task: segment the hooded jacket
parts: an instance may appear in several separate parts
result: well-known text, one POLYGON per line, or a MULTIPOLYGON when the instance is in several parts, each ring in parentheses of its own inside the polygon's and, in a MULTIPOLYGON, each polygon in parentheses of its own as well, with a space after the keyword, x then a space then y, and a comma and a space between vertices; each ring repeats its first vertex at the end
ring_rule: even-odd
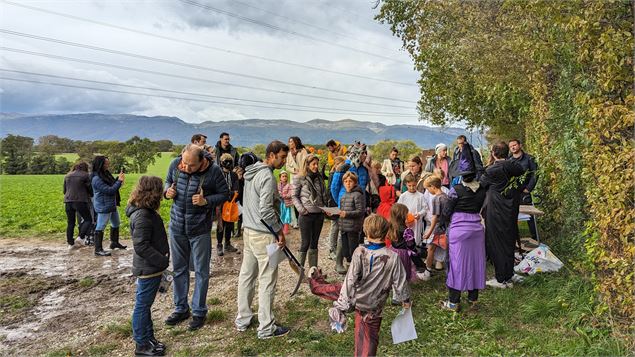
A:
POLYGON ((276 233, 282 229, 279 211, 280 198, 278 192, 275 178, 271 167, 262 162, 258 162, 247 167, 244 175, 245 181, 243 211, 243 227, 264 233, 269 233, 269 231, 260 221, 262 218, 276 233))
POLYGON ((346 211, 346 217, 339 218, 340 230, 344 232, 361 232, 363 227, 363 223, 366 210, 366 202, 364 194, 359 185, 353 188, 350 192, 345 192, 341 199, 341 205, 340 207, 341 211, 346 211))
POLYGON ((126 215, 129 217, 132 240, 134 248, 132 267, 132 275, 138 276, 150 275, 164 271, 169 266, 169 248, 167 236, 163 221, 160 215, 154 210, 146 208, 139 208, 131 204, 126 207, 126 215))
POLYGON ((204 154, 203 160, 209 160, 209 165, 205 170, 189 174, 178 169, 181 160, 180 156, 174 159, 169 167, 165 183, 165 192, 175 182, 177 194, 174 198, 170 213, 170 220, 169 227, 172 232, 192 237, 212 232, 212 214, 216 206, 230 199, 228 186, 219 166, 212 161, 211 156, 204 154), (207 203, 206 207, 192 204, 192 196, 198 193, 201 187, 207 203))

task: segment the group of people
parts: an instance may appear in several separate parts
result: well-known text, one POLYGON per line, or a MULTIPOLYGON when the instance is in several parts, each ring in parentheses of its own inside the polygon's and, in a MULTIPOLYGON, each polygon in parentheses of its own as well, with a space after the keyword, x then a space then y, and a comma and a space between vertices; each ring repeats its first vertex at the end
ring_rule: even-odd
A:
MULTIPOLYGON (((515 241, 518 235, 517 217, 522 195, 529 196, 536 184, 536 164, 531 156, 523 152, 520 140, 494 144, 489 164, 484 168, 479 152, 460 135, 452 159, 448 157, 446 144, 438 144, 424 167, 422 157, 415 156, 405 163, 399 159, 399 151, 395 147, 383 162, 373 160, 364 144, 357 142, 348 148, 333 139, 326 144, 328 172, 320 164, 320 158, 308 152, 298 137, 289 137, 288 144, 276 140, 269 144, 262 159, 250 152, 240 156, 229 142, 229 134, 223 132, 214 148, 207 146, 205 135, 197 134, 170 165, 164 183, 159 177, 143 176, 131 194, 125 212, 129 218, 134 251, 132 272, 137 278, 136 302, 133 314, 133 335, 138 355, 165 355, 166 346, 154 338, 150 309, 170 261, 172 262, 174 310, 164 323, 173 326, 189 319, 189 329, 195 330, 204 326, 210 266, 212 224, 216 221, 218 255, 239 250, 230 243, 231 236, 243 235, 242 262, 238 282, 236 329, 242 333, 250 327, 254 314, 251 305, 258 285, 258 338, 264 339, 286 335, 290 328, 278 325, 272 310, 278 274, 277 266, 270 266, 267 245, 275 243, 284 248, 290 228, 298 225, 301 239, 298 260, 302 266, 317 267, 320 236, 325 220, 329 221, 329 257, 334 260, 337 273, 346 275, 342 284, 329 284, 324 280, 320 269, 312 269, 310 283, 312 292, 335 301, 329 315, 335 330, 343 327, 345 313, 356 311, 355 355, 375 355, 383 305, 391 290, 393 302, 409 307, 411 299, 408 283, 417 280, 428 280, 432 274, 441 274, 445 265, 448 298, 441 307, 454 311, 460 310, 460 293, 467 290, 469 306, 474 306, 478 300, 478 291, 488 285, 504 289, 512 286, 515 241), (243 205, 239 222, 224 221, 218 207, 236 198, 243 205), (161 199, 173 200, 168 231, 157 211, 161 199), (485 271, 486 258, 494 263, 495 277, 486 281, 485 271), (194 271, 195 281, 190 305, 188 300, 190 271, 194 271), (521 177, 517 185, 510 185, 512 177, 521 177)), ((86 164, 78 164, 65 178, 65 199, 69 221, 67 236, 71 245, 76 214, 81 215, 80 238, 88 229, 90 196, 97 216, 95 231, 95 255, 109 255, 102 247, 103 229, 111 222, 111 249, 126 249, 118 241, 119 216, 116 209, 120 200, 118 192, 126 177, 122 171, 117 178, 110 174, 107 157, 96 157, 90 177, 86 164)))

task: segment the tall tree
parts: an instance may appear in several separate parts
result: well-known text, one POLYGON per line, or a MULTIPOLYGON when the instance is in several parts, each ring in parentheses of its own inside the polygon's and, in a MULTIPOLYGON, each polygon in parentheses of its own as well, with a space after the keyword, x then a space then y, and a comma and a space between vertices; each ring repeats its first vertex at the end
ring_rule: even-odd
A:
POLYGON ((13 135, 9 135, 0 142, 0 150, 4 159, 3 162, 3 171, 8 174, 24 174, 28 173, 29 163, 32 155, 34 139, 33 138, 13 135))
POLYGON ((162 155, 158 150, 158 144, 147 138, 142 138, 135 136, 125 142, 125 153, 131 160, 133 171, 139 173, 145 173, 149 165, 155 163, 156 157, 162 155))

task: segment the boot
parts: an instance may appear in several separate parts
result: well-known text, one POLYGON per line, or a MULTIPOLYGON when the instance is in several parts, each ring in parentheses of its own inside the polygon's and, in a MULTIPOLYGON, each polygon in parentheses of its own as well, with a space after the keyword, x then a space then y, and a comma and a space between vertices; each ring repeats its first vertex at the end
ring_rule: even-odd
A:
POLYGON ((342 248, 341 243, 338 242, 336 250, 336 272, 343 275, 346 274, 347 270, 344 266, 343 263, 344 258, 342 252, 342 248))
POLYGON ((220 256, 224 256, 223 245, 221 244, 217 244, 217 255, 220 256))
POLYGON ((318 250, 316 249, 309 249, 308 252, 308 259, 309 267, 317 267, 318 263, 318 250))
POLYGON ((225 244, 224 248, 226 252, 234 253, 239 251, 238 250, 238 249, 232 246, 229 238, 226 238, 225 240, 225 244))
POLYGON ((307 252, 299 252, 299 255, 298 260, 300 264, 301 267, 304 267, 307 255, 307 252))
POLYGON ((95 231, 94 238, 95 252, 95 256, 109 256, 112 254, 108 251, 104 251, 102 245, 104 232, 102 231, 95 231))
POLYGON ((111 250, 118 249, 126 249, 127 247, 128 246, 121 245, 119 242, 119 227, 115 228, 111 227, 110 234, 110 239, 111 243, 110 244, 110 248, 111 250))

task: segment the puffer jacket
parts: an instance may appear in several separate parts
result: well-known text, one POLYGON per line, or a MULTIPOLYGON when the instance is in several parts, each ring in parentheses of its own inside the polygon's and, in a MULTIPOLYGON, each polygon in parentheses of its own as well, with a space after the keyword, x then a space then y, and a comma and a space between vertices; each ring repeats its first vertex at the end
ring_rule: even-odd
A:
POLYGON ((138 276, 150 275, 164 271, 169 266, 169 246, 166 232, 162 218, 156 211, 146 208, 139 208, 133 205, 126 206, 126 214, 130 219, 130 228, 134 250, 132 266, 132 275, 138 276))
POLYGON ((174 183, 176 183, 176 195, 171 210, 169 227, 172 232, 189 236, 196 236, 211 232, 212 226, 212 215, 216 206, 230 199, 228 187, 220 167, 212 161, 211 156, 205 155, 204 160, 209 160, 209 165, 206 170, 190 174, 181 171, 177 168, 181 161, 181 156, 174 159, 169 167, 165 183, 165 192, 174 183), (197 206, 192 203, 192 196, 198 193, 201 187, 207 202, 207 206, 197 206))
POLYGON ((301 215, 305 215, 309 213, 320 213, 323 211, 318 207, 324 207, 327 201, 325 188, 323 178, 318 172, 316 175, 299 177, 296 183, 292 199, 295 207, 301 215))
POLYGON ((102 178, 95 174, 92 178, 92 187, 94 194, 93 205, 96 213, 110 213, 115 211, 117 206, 119 203, 117 200, 118 192, 122 184, 122 182, 118 180, 111 186, 106 183, 102 178))
POLYGON ((355 186, 350 192, 345 192, 341 199, 340 211, 346 211, 346 217, 340 218, 340 230, 344 232, 360 232, 362 231, 366 208, 366 202, 364 194, 362 190, 359 186, 355 186))

